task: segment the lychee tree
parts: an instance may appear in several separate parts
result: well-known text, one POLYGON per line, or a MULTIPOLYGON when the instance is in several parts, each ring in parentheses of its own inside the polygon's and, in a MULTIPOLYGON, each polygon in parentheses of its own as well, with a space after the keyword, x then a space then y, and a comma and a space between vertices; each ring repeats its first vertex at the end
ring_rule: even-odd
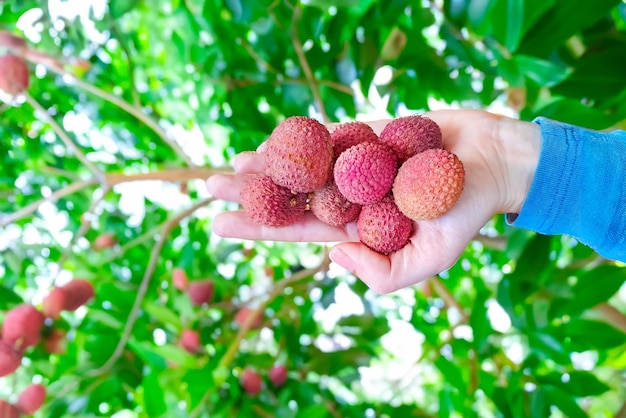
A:
MULTIPOLYGON (((289 116, 311 116, 321 122, 343 122, 361 118, 401 116, 443 106, 487 108, 528 119, 541 115, 597 129, 626 127, 626 4, 618 0, 397 1, 351 0, 268 1, 10 0, 0 2, 0 324, 0 416, 71 417, 225 417, 242 416, 281 417, 622 416, 626 413, 626 269, 565 236, 545 237, 507 227, 501 217, 492 218, 454 266, 420 285, 387 295, 376 295, 353 276, 329 263, 325 244, 257 242, 221 239, 211 233, 211 218, 235 206, 211 199, 203 182, 215 173, 229 172, 232 155, 257 148, 289 116)), ((342 216, 349 206, 333 190, 326 192, 342 216)))

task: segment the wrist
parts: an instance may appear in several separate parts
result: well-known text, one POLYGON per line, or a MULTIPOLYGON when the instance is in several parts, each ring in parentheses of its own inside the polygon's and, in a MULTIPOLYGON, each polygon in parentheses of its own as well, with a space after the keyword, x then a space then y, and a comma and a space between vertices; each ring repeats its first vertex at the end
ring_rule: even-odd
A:
POLYGON ((534 178, 541 150, 542 141, 540 127, 536 124, 509 118, 503 118, 498 121, 497 135, 496 139, 504 167, 503 184, 504 195, 501 199, 501 204, 499 208, 499 213, 519 213, 525 201, 534 178))

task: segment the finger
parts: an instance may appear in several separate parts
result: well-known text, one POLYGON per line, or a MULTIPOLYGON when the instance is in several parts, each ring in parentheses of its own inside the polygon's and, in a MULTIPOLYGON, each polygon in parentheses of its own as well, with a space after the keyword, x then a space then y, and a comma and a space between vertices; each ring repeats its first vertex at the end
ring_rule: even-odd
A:
POLYGON ((349 233, 346 228, 333 227, 323 223, 310 214, 305 215, 304 219, 296 224, 282 227, 269 227, 257 224, 253 221, 242 211, 222 212, 214 217, 212 228, 214 233, 223 237, 257 240, 297 242, 336 242, 353 240, 356 238, 349 233))
POLYGON ((236 173, 243 174, 253 174, 264 173, 266 168, 265 155, 261 153, 255 152, 246 152, 238 154, 234 157, 233 164, 234 169, 236 173))
POLYGON ((206 184, 208 192, 214 197, 223 200, 240 203, 240 192, 243 187, 250 176, 245 175, 217 174, 212 176, 208 179, 206 184))

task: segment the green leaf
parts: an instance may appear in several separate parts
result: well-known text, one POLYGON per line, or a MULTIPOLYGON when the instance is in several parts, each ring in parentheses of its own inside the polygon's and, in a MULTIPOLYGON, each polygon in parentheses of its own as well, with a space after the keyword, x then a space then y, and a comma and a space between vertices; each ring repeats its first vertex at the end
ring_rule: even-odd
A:
POLYGON ((567 307, 562 310, 562 313, 566 313, 571 316, 575 316, 586 310, 606 301, 617 292, 626 280, 626 269, 616 266, 605 265, 607 266, 600 266, 592 270, 580 274, 576 283, 572 289, 574 296, 567 307))
POLYGON ((146 414, 150 417, 156 417, 161 416, 167 412, 167 406, 165 402, 163 389, 159 380, 158 374, 153 372, 145 375, 142 383, 143 389, 143 402, 146 414))
POLYGON ((434 364, 439 370, 448 382, 453 386, 461 393, 465 393, 467 389, 467 384, 464 378, 460 368, 444 357, 440 356, 435 360, 434 364))
POLYGON ((621 119, 620 115, 602 111, 580 102, 580 100, 575 100, 564 98, 557 98, 536 109, 535 114, 556 120, 577 125, 591 129, 604 129, 611 126, 621 119))
POLYGON ((154 317, 163 324, 168 324, 172 325, 178 329, 182 329, 182 323, 180 317, 167 307, 151 302, 145 302, 144 307, 145 311, 150 315, 154 317))
POLYGON ((549 384, 559 388, 576 397, 580 397, 597 396, 609 390, 611 388, 601 381, 592 373, 584 371, 571 371, 566 374, 555 372, 545 375, 536 375, 537 383, 545 384, 549 384))
POLYGON ((132 10, 138 6, 139 0, 109 0, 109 8, 111 16, 116 19, 121 17, 132 10))
POLYGON ((520 72, 530 79, 542 86, 551 87, 563 81, 571 74, 571 70, 565 67, 558 65, 546 60, 527 55, 516 55, 513 59, 520 72))
POLYGON ((587 413, 581 408, 573 397, 565 392, 555 387, 546 385, 541 388, 547 395, 548 402, 558 408, 569 418, 588 418, 587 413))
POLYGON ((578 319, 564 324, 563 329, 563 336, 569 338, 574 346, 573 350, 586 349, 607 349, 626 344, 626 334, 606 323, 597 321, 578 319))

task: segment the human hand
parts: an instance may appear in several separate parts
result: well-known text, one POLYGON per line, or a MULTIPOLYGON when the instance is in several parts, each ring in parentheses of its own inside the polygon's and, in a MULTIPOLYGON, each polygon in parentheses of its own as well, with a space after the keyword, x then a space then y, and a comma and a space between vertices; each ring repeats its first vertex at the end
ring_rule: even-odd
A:
MULTIPOLYGON (((359 242, 355 221, 343 227, 332 227, 321 222, 308 212, 300 223, 283 227, 269 227, 260 225, 250 220, 242 210, 218 214, 213 221, 213 232, 224 237, 260 240, 309 242, 340 242, 330 250, 330 259, 353 273, 377 293, 388 293, 420 282, 451 267, 468 244, 491 217, 498 213, 517 213, 521 208, 533 178, 538 159, 541 141, 538 127, 532 124, 478 110, 444 110, 424 114, 439 124, 443 135, 444 147, 457 155, 465 167, 465 187, 456 205, 447 213, 436 219, 415 222, 414 234, 407 245, 400 250, 387 256, 375 252, 359 242)), ((234 162, 235 174, 213 175, 207 182, 208 190, 214 197, 239 203, 239 193, 245 182, 247 176, 265 172, 265 163, 263 153, 249 152, 236 155, 234 162)), ((378 135, 390 120, 367 122, 378 135)))

